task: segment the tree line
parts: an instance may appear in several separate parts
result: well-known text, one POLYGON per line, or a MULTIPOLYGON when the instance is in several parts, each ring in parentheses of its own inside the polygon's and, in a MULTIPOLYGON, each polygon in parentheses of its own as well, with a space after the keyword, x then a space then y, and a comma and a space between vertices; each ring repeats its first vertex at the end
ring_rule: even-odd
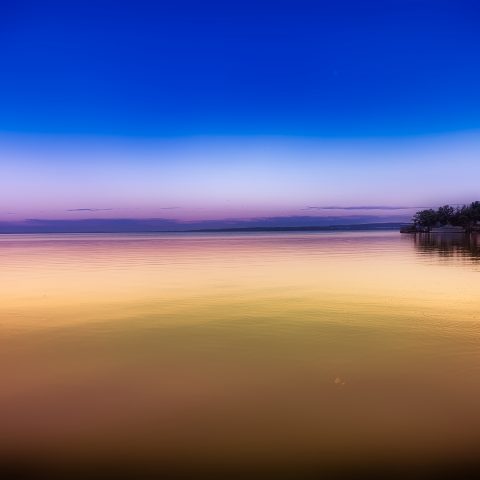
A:
POLYGON ((476 201, 468 205, 454 207, 449 205, 440 206, 437 210, 429 209, 418 211, 414 216, 412 220, 415 226, 428 229, 438 225, 450 225, 463 227, 467 231, 471 231, 474 226, 480 221, 480 201, 476 201))

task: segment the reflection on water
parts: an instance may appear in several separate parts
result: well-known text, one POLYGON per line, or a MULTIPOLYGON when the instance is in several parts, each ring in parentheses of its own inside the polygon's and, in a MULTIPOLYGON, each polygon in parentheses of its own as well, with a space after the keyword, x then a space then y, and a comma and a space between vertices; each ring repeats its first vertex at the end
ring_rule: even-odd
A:
POLYGON ((464 260, 467 262, 478 262, 480 259, 480 234, 474 234, 469 235, 459 234, 417 234, 413 236, 416 249, 423 254, 437 255, 444 258, 452 258, 455 260, 464 260))
POLYGON ((401 466, 420 462, 434 465, 476 459, 480 443, 480 295, 478 239, 401 235, 395 232, 340 233, 104 235, 14 235, 0 237, 0 426, 0 460, 72 462, 77 466, 101 462, 111 465, 176 469, 218 467, 237 472, 243 468, 293 470, 391 462, 401 466))

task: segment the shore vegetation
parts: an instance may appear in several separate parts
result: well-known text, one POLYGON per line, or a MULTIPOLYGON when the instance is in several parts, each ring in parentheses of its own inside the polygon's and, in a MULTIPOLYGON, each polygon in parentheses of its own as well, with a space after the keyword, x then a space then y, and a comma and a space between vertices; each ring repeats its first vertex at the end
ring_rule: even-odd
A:
POLYGON ((427 209, 416 212, 412 219, 413 225, 417 231, 428 231, 434 227, 450 225, 464 228, 467 233, 479 229, 480 231, 480 201, 475 201, 468 205, 459 206, 443 205, 436 210, 432 209, 427 209))

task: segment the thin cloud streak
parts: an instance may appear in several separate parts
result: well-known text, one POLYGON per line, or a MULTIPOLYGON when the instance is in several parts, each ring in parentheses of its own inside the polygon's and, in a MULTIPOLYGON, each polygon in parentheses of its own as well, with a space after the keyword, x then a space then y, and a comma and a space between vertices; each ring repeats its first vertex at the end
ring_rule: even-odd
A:
POLYGON ((361 210, 385 210, 389 211, 402 210, 407 210, 419 208, 427 208, 429 207, 413 206, 308 206, 300 210, 342 210, 346 211, 361 210))
MULTIPOLYGON (((64 211, 69 212, 95 212, 108 211, 119 210, 121 209, 107 208, 75 208, 73 209, 67 209, 64 211)), ((157 210, 171 210, 178 209, 181 207, 175 206, 171 206, 169 207, 157 207, 157 210)))
POLYGON ((112 208, 77 208, 75 209, 68 209, 65 211, 70 212, 90 212, 107 211, 111 211, 114 209, 112 208))

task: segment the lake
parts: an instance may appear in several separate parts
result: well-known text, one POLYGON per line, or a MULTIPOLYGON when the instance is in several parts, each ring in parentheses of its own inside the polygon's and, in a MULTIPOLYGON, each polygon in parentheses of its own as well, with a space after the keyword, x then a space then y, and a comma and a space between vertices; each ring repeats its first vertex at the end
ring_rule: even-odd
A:
POLYGON ((79 470, 93 464, 122 468, 192 471, 300 472, 388 465, 425 466, 465 465, 475 461, 480 450, 480 237, 404 234, 384 232, 113 234, 0 235, 0 462, 12 468, 69 467, 79 470))

